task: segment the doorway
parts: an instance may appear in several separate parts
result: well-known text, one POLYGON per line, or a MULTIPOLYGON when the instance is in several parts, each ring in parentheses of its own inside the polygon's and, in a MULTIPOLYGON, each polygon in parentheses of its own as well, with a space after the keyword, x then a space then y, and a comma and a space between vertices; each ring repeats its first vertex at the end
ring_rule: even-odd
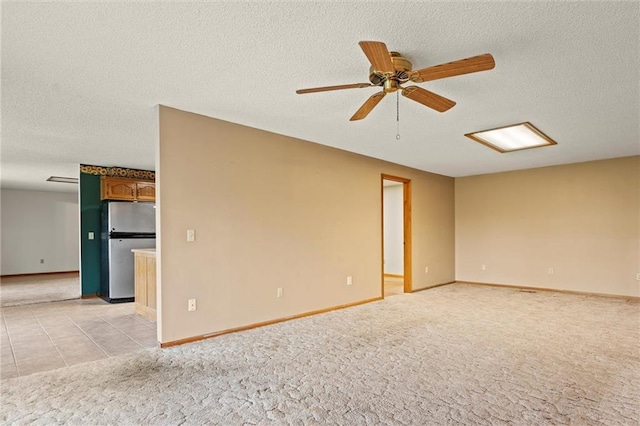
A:
POLYGON ((381 178, 382 232, 382 296, 385 297, 403 293, 410 293, 412 289, 411 262, 411 180, 404 178, 383 174, 381 178))

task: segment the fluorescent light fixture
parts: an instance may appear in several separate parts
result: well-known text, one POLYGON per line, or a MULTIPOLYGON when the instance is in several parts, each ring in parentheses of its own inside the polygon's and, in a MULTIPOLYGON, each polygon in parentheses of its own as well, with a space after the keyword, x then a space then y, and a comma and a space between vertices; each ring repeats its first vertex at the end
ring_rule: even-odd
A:
POLYGON ((524 122, 517 124, 476 132, 465 134, 469 138, 502 153, 546 146, 558 144, 529 122, 524 122))
POLYGON ((54 182, 65 183, 78 184, 78 178, 62 177, 55 176, 51 176, 45 181, 54 182))

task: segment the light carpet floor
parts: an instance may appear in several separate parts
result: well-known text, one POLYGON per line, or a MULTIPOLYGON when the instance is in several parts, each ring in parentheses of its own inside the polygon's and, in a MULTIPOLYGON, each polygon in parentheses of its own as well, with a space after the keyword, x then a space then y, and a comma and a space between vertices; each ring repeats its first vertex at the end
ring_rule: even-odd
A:
POLYGON ((79 275, 76 271, 71 273, 48 274, 8 277, 3 277, 0 281, 0 306, 5 307, 47 302, 75 299, 79 298, 81 292, 80 288, 79 275))
POLYGON ((0 382, 2 401, 0 422, 15 424, 147 424, 156 425, 201 424, 238 425, 248 424, 341 425, 541 424, 608 425, 637 425, 640 419, 640 304, 624 300, 455 284, 417 293, 398 295, 382 301, 166 349, 156 349, 0 382))

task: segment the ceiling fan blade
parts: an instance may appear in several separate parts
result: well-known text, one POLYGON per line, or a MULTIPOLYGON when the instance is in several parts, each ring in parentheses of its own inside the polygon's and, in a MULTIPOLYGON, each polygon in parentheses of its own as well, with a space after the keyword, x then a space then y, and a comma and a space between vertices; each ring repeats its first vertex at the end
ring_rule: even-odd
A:
POLYGON ((410 86, 402 89, 402 95, 437 111, 442 112, 446 111, 454 106, 456 103, 453 101, 417 86, 410 86))
POLYGON ((370 41, 360 41, 359 44, 371 64, 375 70, 385 73, 394 73, 395 71, 391 56, 384 42, 370 41))
POLYGON ((415 82, 421 82, 434 80, 492 69, 496 66, 492 54, 481 55, 447 63, 418 70, 411 73, 410 79, 415 82))
POLYGON ((356 112, 350 119, 350 121, 354 121, 364 119, 379 102, 383 99, 386 94, 385 92, 378 92, 373 95, 369 98, 367 100, 356 112))
POLYGON ((296 94, 302 94, 319 92, 328 91, 348 89, 357 88, 361 88, 370 87, 374 84, 366 83, 357 83, 355 84, 349 84, 343 85, 329 86, 313 88, 302 89, 296 90, 296 94))

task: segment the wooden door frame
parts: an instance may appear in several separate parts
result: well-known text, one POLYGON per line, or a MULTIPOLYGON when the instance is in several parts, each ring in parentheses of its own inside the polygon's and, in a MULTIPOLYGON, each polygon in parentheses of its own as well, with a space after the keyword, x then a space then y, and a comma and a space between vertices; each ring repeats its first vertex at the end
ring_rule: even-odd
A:
POLYGON ((411 216, 412 212, 411 205, 411 180, 406 178, 386 174, 382 174, 380 183, 381 185, 381 246, 382 260, 381 264, 382 290, 382 297, 384 297, 384 180, 389 180, 399 182, 403 184, 403 238, 404 242, 403 253, 403 257, 404 293, 412 293, 412 247, 411 216))

